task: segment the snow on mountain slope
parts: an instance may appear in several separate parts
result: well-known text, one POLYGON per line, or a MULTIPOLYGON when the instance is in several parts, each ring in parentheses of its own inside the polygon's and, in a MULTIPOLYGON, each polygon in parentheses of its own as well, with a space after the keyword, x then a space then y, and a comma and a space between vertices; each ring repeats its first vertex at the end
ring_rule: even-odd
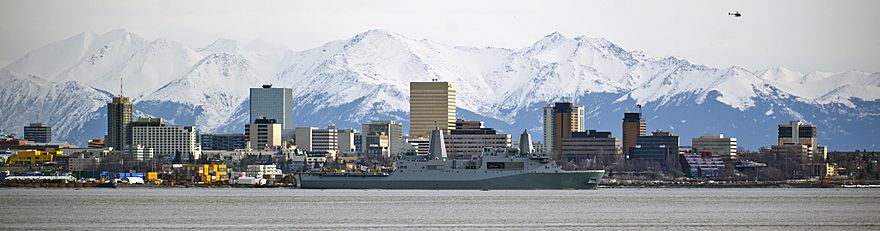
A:
POLYGON ((39 76, 44 76, 50 80, 55 80, 54 77, 82 60, 90 57, 107 44, 122 37, 125 31, 121 30, 114 30, 101 35, 89 32, 79 34, 58 42, 52 43, 27 53, 26 55, 4 67, 4 69, 11 70, 20 73, 28 73, 39 76))
POLYGON ((806 75, 781 67, 769 69, 761 75, 762 79, 767 80, 769 84, 785 92, 795 96, 801 101, 822 104, 840 103, 850 107, 857 106, 851 101, 854 99, 872 101, 880 98, 880 86, 874 83, 880 82, 880 75, 857 71, 851 71, 832 74, 831 73, 813 72, 806 75))
POLYGON ((258 86, 266 82, 253 70, 252 62, 241 56, 227 53, 214 53, 204 59, 180 79, 172 81, 153 93, 143 98, 141 102, 148 102, 152 101, 156 103, 170 102, 202 108, 202 112, 195 121, 198 128, 207 131, 211 131, 225 124, 232 116, 235 111, 249 96, 249 87, 258 86))
POLYGON ((13 129, 20 132, 27 123, 36 122, 45 122, 53 128, 54 135, 60 140, 67 140, 73 143, 83 142, 90 138, 102 138, 75 136, 86 130, 92 131, 96 128, 89 127, 91 121, 105 119, 99 109, 105 106, 112 96, 108 93, 97 90, 74 81, 57 83, 32 75, 23 75, 10 71, 0 69, 0 99, 0 113, 0 126, 6 130, 13 129))
POLYGON ((372 30, 357 35, 347 40, 330 42, 321 47, 298 53, 292 65, 280 74, 281 86, 293 87, 294 97, 306 97, 306 100, 320 98, 328 105, 346 104, 367 97, 365 103, 371 103, 374 90, 381 89, 387 90, 383 95, 392 97, 375 102, 385 105, 394 111, 408 111, 408 103, 409 81, 428 81, 436 77, 443 81, 456 82, 459 95, 459 107, 476 111, 488 104, 494 91, 483 78, 483 73, 492 69, 479 66, 493 60, 487 57, 504 57, 497 49, 484 53, 467 48, 455 48, 424 40, 418 41, 407 38, 401 35, 380 30, 372 30), (490 60, 479 62, 470 62, 477 60, 490 60))
POLYGON ((206 57, 215 54, 233 54, 238 55, 248 60, 253 71, 266 78, 272 77, 278 73, 280 69, 287 67, 291 64, 290 57, 293 51, 286 47, 263 40, 255 40, 243 46, 236 41, 225 39, 219 39, 205 47, 197 49, 198 52, 206 57))
POLYGON ((145 94, 154 91, 168 82, 178 78, 195 63, 202 58, 199 54, 179 43, 160 39, 149 41, 138 35, 122 30, 116 30, 100 35, 85 33, 47 46, 30 53, 23 58, 9 65, 6 69, 21 73, 29 73, 41 76, 46 76, 48 80, 57 82, 76 81, 100 89, 111 92, 119 92, 120 78, 138 84, 126 84, 125 93, 137 100, 145 94), (75 53, 79 55, 69 55, 65 52, 75 53), (52 57, 55 53, 59 57, 52 57))

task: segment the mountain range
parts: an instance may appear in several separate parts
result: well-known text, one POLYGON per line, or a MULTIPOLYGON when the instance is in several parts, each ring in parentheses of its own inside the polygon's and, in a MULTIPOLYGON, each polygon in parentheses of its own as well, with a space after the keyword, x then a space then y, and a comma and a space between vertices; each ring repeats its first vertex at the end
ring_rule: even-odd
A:
POLYGON ((627 50, 606 39, 581 36, 573 38, 554 32, 523 48, 468 47, 454 46, 423 39, 414 39, 386 30, 371 30, 312 49, 297 51, 263 40, 244 43, 222 38, 201 48, 191 48, 177 42, 163 39, 150 40, 125 30, 116 30, 101 34, 84 33, 38 48, 0 69, 0 129, 21 133, 25 124, 32 122, 46 122, 53 127, 56 139, 78 144, 102 137, 106 131, 106 105, 113 96, 121 93, 134 99, 137 116, 161 117, 173 124, 196 126, 202 133, 241 133, 248 118, 248 88, 268 83, 293 89, 293 113, 295 126, 330 126, 359 128, 361 123, 374 119, 396 120, 407 124, 409 82, 437 80, 456 82, 458 117, 485 121, 486 125, 517 136, 524 129, 540 137, 542 106, 558 101, 570 101, 586 106, 586 128, 613 132, 619 138, 623 113, 635 110, 634 105, 641 104, 650 130, 669 130, 680 136, 682 145, 690 144, 690 138, 706 133, 720 133, 737 138, 741 147, 752 150, 775 143, 776 125, 793 120, 802 120, 818 125, 820 144, 828 145, 831 150, 876 149, 880 134, 880 74, 859 71, 802 73, 782 67, 753 71, 738 67, 712 67, 693 63, 681 57, 651 57, 640 51, 627 50))

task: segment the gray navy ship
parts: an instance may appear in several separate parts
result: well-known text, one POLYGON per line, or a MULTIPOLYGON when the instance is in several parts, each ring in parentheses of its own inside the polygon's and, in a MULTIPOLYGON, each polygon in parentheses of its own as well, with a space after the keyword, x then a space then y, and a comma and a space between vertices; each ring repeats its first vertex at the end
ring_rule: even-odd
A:
POLYGON ((528 133, 524 132, 519 148, 485 148, 481 156, 471 159, 447 159, 443 134, 440 130, 435 129, 432 133, 428 155, 403 154, 396 157, 392 172, 353 172, 349 173, 323 172, 302 173, 297 176, 297 183, 301 188, 320 189, 487 189, 596 189, 605 171, 597 170, 565 171, 545 154, 531 153, 531 143, 528 133))

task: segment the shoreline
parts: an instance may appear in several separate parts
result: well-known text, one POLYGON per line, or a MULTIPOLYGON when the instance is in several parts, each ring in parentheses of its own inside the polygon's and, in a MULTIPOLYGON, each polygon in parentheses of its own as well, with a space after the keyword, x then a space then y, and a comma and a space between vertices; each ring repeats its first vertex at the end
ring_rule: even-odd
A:
MULTIPOLYGON (((771 184, 694 184, 690 185, 676 184, 600 184, 597 189, 661 189, 665 188, 674 189, 703 189, 707 188, 728 189, 733 189, 740 188, 744 189, 759 188, 854 188, 863 189, 880 188, 880 184, 792 184, 788 183, 778 184, 771 184)), ((134 185, 120 184, 113 185, 81 183, 16 183, 14 184, 0 184, 0 188, 23 188, 46 189, 72 189, 95 188, 120 189, 131 188, 151 188, 174 189, 199 188, 226 189, 260 188, 302 189, 292 186, 258 186, 221 184, 209 185, 156 185, 150 184, 142 185, 138 184, 134 185)), ((438 190, 436 189, 423 189, 426 190, 438 190)), ((394 190, 392 189, 380 189, 383 190, 394 190)))

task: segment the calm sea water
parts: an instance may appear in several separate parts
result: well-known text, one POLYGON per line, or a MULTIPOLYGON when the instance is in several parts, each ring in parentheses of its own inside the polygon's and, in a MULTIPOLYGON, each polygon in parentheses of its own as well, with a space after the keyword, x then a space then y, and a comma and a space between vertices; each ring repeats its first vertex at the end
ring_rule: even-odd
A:
POLYGON ((67 230, 225 229, 385 229, 389 230, 408 229, 550 229, 581 230, 585 229, 640 230, 672 229, 681 230, 773 230, 786 229, 809 230, 880 230, 880 189, 611 189, 589 190, 511 191, 359 190, 239 189, 171 189, 149 188, 107 189, 16 189, 0 189, 0 229, 38 230, 42 229, 67 230))

